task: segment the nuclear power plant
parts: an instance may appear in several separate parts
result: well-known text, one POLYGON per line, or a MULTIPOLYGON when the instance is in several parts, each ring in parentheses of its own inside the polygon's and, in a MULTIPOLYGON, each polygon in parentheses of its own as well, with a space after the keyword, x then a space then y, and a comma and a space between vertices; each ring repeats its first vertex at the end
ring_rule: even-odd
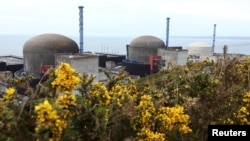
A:
POLYGON ((14 56, 4 56, 0 57, 1 72, 9 77, 20 77, 23 73, 33 75, 35 79, 40 80, 42 79, 44 74, 49 68, 58 66, 62 62, 68 62, 77 72, 82 73, 93 74, 95 76, 95 81, 104 81, 108 78, 104 77, 103 69, 110 70, 110 72, 117 73, 121 67, 130 75, 138 78, 147 76, 157 72, 161 69, 167 68, 170 62, 179 65, 185 65, 188 59, 194 61, 199 61, 207 57, 213 57, 214 53, 215 31, 215 24, 214 27, 213 46, 203 42, 198 42, 190 43, 185 50, 182 46, 169 46, 169 22, 170 18, 167 18, 166 33, 166 40, 165 42, 159 38, 152 35, 143 35, 134 38, 131 42, 123 46, 128 51, 124 55, 101 53, 93 53, 84 50, 83 29, 83 6, 79 6, 79 46, 75 41, 64 35, 53 33, 46 33, 38 35, 26 41, 23 47, 23 58, 14 56))

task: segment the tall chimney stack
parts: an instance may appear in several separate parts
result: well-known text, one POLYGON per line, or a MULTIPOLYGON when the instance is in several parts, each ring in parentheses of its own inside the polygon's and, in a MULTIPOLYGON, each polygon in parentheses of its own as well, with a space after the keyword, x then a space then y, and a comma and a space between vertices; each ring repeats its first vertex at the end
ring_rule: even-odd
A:
POLYGON ((215 42, 215 38, 216 34, 215 36, 216 32, 216 24, 214 24, 214 29, 213 38, 213 42, 212 49, 213 47, 213 52, 214 54, 215 42))
POLYGON ((167 24, 166 33, 166 48, 168 48, 169 38, 169 22, 170 18, 168 16, 167 20, 167 24))
POLYGON ((79 14, 79 26, 80 40, 80 48, 79 53, 82 54, 83 52, 83 9, 84 7, 83 6, 79 6, 79 11, 80 9, 79 14))

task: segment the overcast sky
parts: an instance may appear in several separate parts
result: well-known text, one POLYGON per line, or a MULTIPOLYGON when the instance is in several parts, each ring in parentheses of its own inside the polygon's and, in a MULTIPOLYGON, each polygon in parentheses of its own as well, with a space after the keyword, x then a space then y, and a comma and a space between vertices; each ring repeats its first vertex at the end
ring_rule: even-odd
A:
POLYGON ((250 36, 250 0, 0 0, 0 34, 30 34, 35 35, 43 33, 56 33, 70 36, 74 35, 79 36, 79 10, 78 6, 84 6, 83 12, 84 18, 84 36, 125 36, 134 37, 147 34, 162 37, 166 36, 166 18, 170 16, 170 27, 169 36, 212 36, 213 32, 214 24, 217 24, 216 33, 217 36, 250 36))

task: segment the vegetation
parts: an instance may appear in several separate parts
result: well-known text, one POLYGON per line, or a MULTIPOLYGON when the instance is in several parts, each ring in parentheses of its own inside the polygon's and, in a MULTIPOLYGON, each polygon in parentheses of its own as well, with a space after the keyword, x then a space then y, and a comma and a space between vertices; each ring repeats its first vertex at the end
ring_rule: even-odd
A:
POLYGON ((215 61, 207 59, 201 62, 194 62, 188 61, 185 66, 179 66, 170 63, 168 68, 147 77, 139 79, 138 81, 133 80, 122 71, 117 76, 112 76, 107 72, 108 81, 104 83, 94 81, 94 76, 85 74, 79 74, 68 63, 61 63, 57 68, 49 70, 49 79, 33 88, 29 85, 33 77, 24 74, 21 78, 1 79, 10 85, 0 99, 0 140, 53 141, 75 141, 79 140, 98 141, 120 141, 124 140, 149 141, 205 141, 207 138, 207 125, 212 124, 250 124, 250 59, 248 56, 243 59, 237 57, 231 58, 223 58, 219 58, 215 61), (24 95, 21 95, 21 90, 24 95))

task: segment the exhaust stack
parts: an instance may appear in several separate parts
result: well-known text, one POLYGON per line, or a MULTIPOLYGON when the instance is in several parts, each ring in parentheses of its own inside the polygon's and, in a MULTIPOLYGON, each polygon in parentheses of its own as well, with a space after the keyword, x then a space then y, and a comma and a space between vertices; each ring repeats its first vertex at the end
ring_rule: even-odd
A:
POLYGON ((80 37, 80 41, 79 45, 80 43, 80 48, 79 53, 82 54, 83 52, 83 9, 84 7, 83 6, 79 6, 79 29, 80 37))
POLYGON ((168 16, 167 20, 167 24, 166 33, 166 48, 168 48, 169 38, 169 22, 170 18, 168 16))
POLYGON ((216 34, 215 36, 216 32, 216 24, 214 24, 214 29, 213 38, 213 42, 212 49, 213 47, 213 52, 214 54, 215 42, 215 38, 216 34))

